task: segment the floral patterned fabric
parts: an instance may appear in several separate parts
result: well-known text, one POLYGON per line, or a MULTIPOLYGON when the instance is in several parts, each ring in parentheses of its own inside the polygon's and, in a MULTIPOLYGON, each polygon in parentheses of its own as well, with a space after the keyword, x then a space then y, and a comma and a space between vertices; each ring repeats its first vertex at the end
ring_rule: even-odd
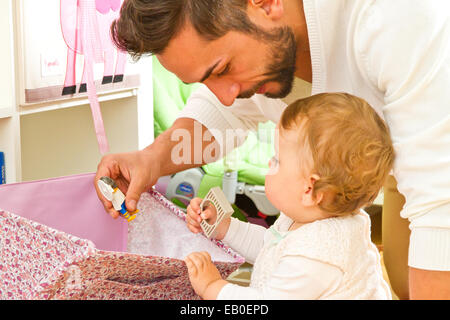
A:
MULTIPOLYGON (((191 287, 185 264, 181 257, 166 256, 164 252, 160 255, 151 255, 126 252, 109 252, 96 249, 94 243, 51 228, 0 209, 0 299, 199 299, 191 287)), ((142 219, 156 215, 164 220, 165 215, 172 214, 181 219, 179 223, 184 224, 185 214, 153 189, 142 196, 138 206, 142 219)), ((228 259, 222 259, 219 253, 220 260, 213 260, 224 278, 239 267, 244 262, 243 258, 219 241, 212 241, 201 235, 194 235, 200 237, 195 240, 214 251, 218 249, 228 259)), ((137 232, 144 232, 135 225, 129 227, 129 241, 133 242, 137 232)), ((176 234, 172 234, 173 239, 171 243, 179 242, 178 246, 189 246, 189 242, 181 241, 176 234)), ((159 238, 159 234, 150 233, 150 241, 159 238)), ((194 247, 188 247, 189 251, 198 251, 196 242, 194 247)), ((169 227, 165 229, 169 237, 172 231, 169 227)))

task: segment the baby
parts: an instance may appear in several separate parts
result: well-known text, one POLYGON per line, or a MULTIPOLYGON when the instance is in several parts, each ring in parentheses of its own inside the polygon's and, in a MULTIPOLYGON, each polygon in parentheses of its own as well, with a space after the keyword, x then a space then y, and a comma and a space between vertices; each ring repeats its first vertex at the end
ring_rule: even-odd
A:
MULTIPOLYGON (((268 199, 280 212, 280 216, 269 229, 232 218, 223 220, 216 232, 216 239, 221 240, 245 257, 247 262, 254 265, 249 287, 242 287, 223 280, 207 252, 192 253, 185 258, 191 283, 196 293, 205 299, 391 299, 389 287, 383 278, 379 254, 370 237, 370 217, 361 209, 369 205, 376 197, 393 165, 394 151, 387 126, 367 102, 357 97, 343 93, 325 93, 299 100, 291 104, 285 109, 277 126, 278 142, 275 146, 275 155, 269 163, 270 169, 265 181, 265 188, 268 199)), ((201 219, 214 220, 216 214, 212 205, 200 213, 201 199, 196 198, 191 201, 187 211, 187 226, 193 233, 201 232, 200 223, 201 219)))

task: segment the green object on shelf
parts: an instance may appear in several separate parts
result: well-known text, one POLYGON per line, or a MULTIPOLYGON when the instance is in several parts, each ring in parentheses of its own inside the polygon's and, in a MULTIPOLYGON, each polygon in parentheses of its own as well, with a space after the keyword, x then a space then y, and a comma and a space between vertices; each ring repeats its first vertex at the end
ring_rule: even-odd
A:
POLYGON ((201 85, 199 84, 186 84, 181 81, 172 73, 166 70, 159 62, 157 58, 153 55, 152 60, 152 78, 154 95, 153 93, 154 117, 154 135, 156 137, 170 127, 176 119, 179 111, 183 109, 189 96, 201 85))

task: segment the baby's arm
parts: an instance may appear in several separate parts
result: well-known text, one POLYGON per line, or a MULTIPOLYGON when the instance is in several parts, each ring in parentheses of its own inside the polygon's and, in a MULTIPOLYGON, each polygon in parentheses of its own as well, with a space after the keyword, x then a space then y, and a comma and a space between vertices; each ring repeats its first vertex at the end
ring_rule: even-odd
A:
POLYGON ((290 299, 301 299, 310 300, 324 298, 338 287, 342 279, 343 274, 341 270, 335 266, 315 260, 306 258, 301 256, 286 256, 281 259, 279 264, 271 274, 264 286, 258 288, 254 287, 245 287, 229 283, 222 286, 217 296, 217 300, 256 300, 279 299, 287 300, 290 299))
POLYGON ((222 279, 219 272, 212 262, 208 252, 197 252, 191 254, 185 259, 188 269, 189 277, 192 285, 196 293, 204 299, 237 300, 235 299, 248 300, 281 299, 304 299, 309 300, 322 298, 333 292, 339 285, 342 279, 343 274, 341 270, 335 266, 315 260, 306 258, 301 256, 287 256, 282 258, 279 264, 271 274, 266 284, 261 288, 239 286, 222 279))
POLYGON ((223 240, 223 242, 232 248, 245 258, 246 261, 252 264, 255 262, 257 256, 262 248, 264 244, 264 237, 267 229, 259 225, 241 221, 235 218, 231 218, 228 228, 228 230, 223 240))
MULTIPOLYGON (((261 226, 244 222, 234 218, 226 218, 217 226, 215 238, 218 240, 222 240, 229 246, 239 253, 250 263, 254 263, 256 257, 263 245, 264 235, 267 229, 261 226)), ((186 220, 188 229, 194 233, 198 233, 202 232, 200 222, 204 219, 215 221, 217 213, 213 206, 207 207, 202 213, 200 211, 201 198, 195 198, 191 200, 187 210, 186 220)))

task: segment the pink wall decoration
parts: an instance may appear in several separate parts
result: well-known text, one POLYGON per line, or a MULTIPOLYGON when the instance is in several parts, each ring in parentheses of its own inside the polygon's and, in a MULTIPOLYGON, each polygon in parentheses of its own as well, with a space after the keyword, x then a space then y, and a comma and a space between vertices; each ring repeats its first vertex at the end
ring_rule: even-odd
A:
POLYGON ((65 80, 62 95, 76 94, 76 64, 77 54, 84 54, 84 65, 79 92, 87 92, 91 107, 99 147, 102 154, 108 152, 109 148, 105 132, 94 81, 94 63, 104 63, 104 70, 102 84, 123 81, 124 72, 126 61, 126 53, 118 50, 111 41, 110 30, 111 23, 119 17, 120 9, 123 0, 61 0, 61 27, 65 43, 68 48, 65 80))
POLYGON ((101 154, 109 150, 105 132, 97 94, 106 100, 116 99, 115 93, 121 91, 129 91, 133 96, 138 92, 131 89, 139 89, 142 66, 138 63, 130 63, 126 53, 117 50, 110 38, 110 24, 120 16, 120 10, 123 0, 21 0, 16 13, 18 34, 18 80, 21 93, 19 99, 20 109, 26 111, 43 107, 62 108, 87 104, 84 98, 89 98, 95 131, 101 154))
MULTIPOLYGON (((92 63, 104 63, 104 72, 102 84, 122 81, 126 62, 126 53, 116 49, 111 40, 110 35, 110 26, 113 21, 118 18, 121 5, 124 0, 61 0, 61 26, 64 40, 68 48, 67 55, 66 75, 62 95, 76 93, 76 65, 77 54, 87 55, 93 52, 94 56, 88 58, 95 60, 92 63)), ((86 92, 87 88, 87 77, 88 67, 85 60, 82 80, 79 88, 79 92, 86 92)))
POLYGON ((87 96, 88 86, 88 62, 94 66, 95 87, 97 94, 140 87, 141 65, 128 62, 126 53, 117 51, 110 38, 110 24, 119 17, 122 0, 21 0, 22 5, 18 12, 19 30, 20 76, 24 92, 20 104, 26 108, 28 104, 43 103, 87 96))

